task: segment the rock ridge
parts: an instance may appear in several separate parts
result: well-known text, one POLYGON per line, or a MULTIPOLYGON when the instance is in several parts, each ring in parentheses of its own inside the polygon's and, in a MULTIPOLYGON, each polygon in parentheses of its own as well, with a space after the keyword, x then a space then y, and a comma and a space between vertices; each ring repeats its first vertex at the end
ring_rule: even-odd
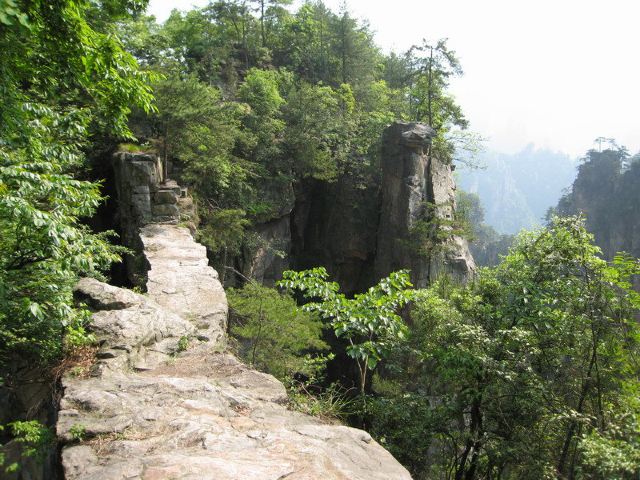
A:
POLYGON ((227 313, 226 297, 215 270, 208 265, 205 248, 194 241, 188 229, 171 223, 147 223, 139 229, 139 239, 147 266, 147 293, 143 295, 87 278, 80 281, 75 290, 76 297, 94 311, 90 327, 100 344, 97 361, 89 377, 83 378, 67 374, 62 381, 64 391, 56 426, 65 478, 69 480, 157 480, 161 479, 226 480, 291 480, 340 479, 369 480, 410 479, 408 472, 366 432, 345 426, 326 424, 315 418, 288 409, 286 389, 272 376, 250 369, 224 350, 227 313))
POLYGON ((284 258, 273 254, 273 248, 258 248, 234 260, 244 275, 266 284, 273 284, 287 268, 299 270, 323 265, 347 295, 362 292, 392 272, 410 268, 413 282, 417 287, 424 287, 444 273, 464 282, 474 277, 476 267, 466 241, 454 232, 456 200, 452 165, 432 154, 430 146, 436 131, 420 122, 395 122, 385 129, 382 137, 380 163, 366 173, 346 172, 333 182, 306 179, 298 183, 294 191, 292 209, 291 194, 280 195, 283 200, 278 218, 255 227, 254 232, 264 245, 273 246, 284 253, 284 258), (431 222, 429 229, 433 232, 435 224, 441 226, 437 241, 430 237, 421 243, 415 238, 414 229, 418 221, 431 222))

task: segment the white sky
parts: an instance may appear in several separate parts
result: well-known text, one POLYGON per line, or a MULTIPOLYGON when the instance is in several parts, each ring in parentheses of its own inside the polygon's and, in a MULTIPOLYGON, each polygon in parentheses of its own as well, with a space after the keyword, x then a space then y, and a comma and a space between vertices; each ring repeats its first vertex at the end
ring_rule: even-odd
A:
MULTIPOLYGON (((640 150, 640 86, 639 38, 640 0, 477 0, 348 0, 348 8, 356 17, 368 19, 380 46, 386 50, 403 51, 423 39, 449 38, 449 47, 456 50, 466 75, 452 83, 452 90, 471 122, 471 128, 489 139, 488 147, 507 153, 518 151, 530 143, 579 156, 592 146, 597 136, 613 137, 633 153, 640 150)), ((149 12, 163 22, 173 8, 184 10, 194 5, 204 6, 208 0, 151 0, 149 12)), ((324 0, 336 12, 343 0, 324 0)))

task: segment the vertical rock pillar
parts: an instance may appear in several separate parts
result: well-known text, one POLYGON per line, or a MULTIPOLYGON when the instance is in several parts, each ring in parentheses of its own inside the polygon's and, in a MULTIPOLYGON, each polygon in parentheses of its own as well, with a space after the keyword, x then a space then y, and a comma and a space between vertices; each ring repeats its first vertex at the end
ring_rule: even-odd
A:
POLYGON ((375 263, 376 276, 380 278, 400 269, 410 269, 413 283, 418 287, 425 287, 445 271, 463 282, 472 275, 476 267, 465 240, 453 234, 447 236, 455 210, 455 186, 450 165, 430 155, 429 150, 435 131, 429 126, 419 123, 397 123, 391 124, 384 132, 381 164, 382 170, 381 209, 377 240, 377 251, 375 263), (418 233, 414 230, 420 221, 430 223, 440 229, 439 240, 419 237, 425 232, 418 233))
POLYGON ((144 247, 140 238, 140 228, 151 223, 178 224, 181 219, 190 219, 193 215, 193 203, 186 193, 186 189, 182 189, 174 180, 162 180, 165 175, 162 162, 156 154, 117 152, 113 158, 113 166, 115 174, 116 195, 118 204, 117 217, 121 233, 121 243, 130 249, 132 253, 124 258, 127 277, 133 285, 144 286, 149 265, 143 253, 144 247))

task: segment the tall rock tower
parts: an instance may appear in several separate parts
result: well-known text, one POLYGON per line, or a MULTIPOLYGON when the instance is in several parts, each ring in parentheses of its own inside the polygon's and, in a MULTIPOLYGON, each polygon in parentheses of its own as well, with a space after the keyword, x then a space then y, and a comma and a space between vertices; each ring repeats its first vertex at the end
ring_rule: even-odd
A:
POLYGON ((476 269, 475 263, 470 253, 466 240, 456 235, 453 226, 455 207, 455 186, 450 165, 429 154, 429 150, 435 131, 429 126, 419 123, 398 123, 388 126, 383 135, 381 166, 382 170, 380 220, 378 228, 375 267, 376 277, 381 278, 396 270, 407 268, 411 270, 412 280, 417 287, 425 287, 444 272, 464 281, 471 277, 476 269))

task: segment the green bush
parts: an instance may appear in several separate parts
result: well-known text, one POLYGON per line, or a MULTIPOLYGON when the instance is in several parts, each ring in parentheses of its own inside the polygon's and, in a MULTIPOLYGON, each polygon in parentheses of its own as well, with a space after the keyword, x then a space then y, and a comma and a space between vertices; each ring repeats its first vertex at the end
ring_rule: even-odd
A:
POLYGON ((240 355, 248 362, 257 368, 273 375, 282 380, 286 380, 294 373, 298 372, 308 375, 313 374, 313 367, 309 365, 306 354, 327 350, 327 345, 322 339, 322 323, 317 315, 302 310, 290 296, 279 293, 277 290, 260 285, 255 282, 249 282, 241 289, 228 289, 229 303, 232 311, 231 320, 231 333, 239 342, 240 355))

